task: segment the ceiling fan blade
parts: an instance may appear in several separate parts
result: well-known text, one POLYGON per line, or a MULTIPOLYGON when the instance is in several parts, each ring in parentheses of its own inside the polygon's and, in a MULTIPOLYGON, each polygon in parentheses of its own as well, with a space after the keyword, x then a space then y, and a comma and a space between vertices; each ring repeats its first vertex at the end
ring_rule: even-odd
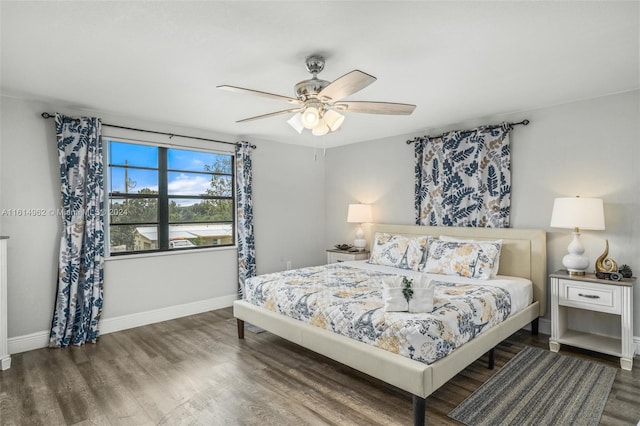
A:
POLYGON ((293 109, 289 109, 270 113, 262 115, 251 117, 244 119, 236 121, 238 123, 239 123, 256 120, 270 117, 284 114, 289 113, 298 112, 302 110, 302 108, 291 108, 293 109))
POLYGON ((282 100, 294 104, 300 104, 302 103, 299 99, 289 97, 256 90, 239 87, 235 86, 225 85, 221 85, 216 88, 228 91, 251 94, 271 99, 282 100))
POLYGON ((380 102, 354 101, 347 101, 345 102, 341 102, 334 104, 334 108, 341 111, 375 114, 400 115, 410 115, 416 107, 416 105, 406 104, 400 103, 380 102))
POLYGON ((376 77, 370 75, 358 70, 354 70, 333 81, 318 94, 318 98, 323 101, 331 100, 336 101, 359 91, 376 81, 376 77))

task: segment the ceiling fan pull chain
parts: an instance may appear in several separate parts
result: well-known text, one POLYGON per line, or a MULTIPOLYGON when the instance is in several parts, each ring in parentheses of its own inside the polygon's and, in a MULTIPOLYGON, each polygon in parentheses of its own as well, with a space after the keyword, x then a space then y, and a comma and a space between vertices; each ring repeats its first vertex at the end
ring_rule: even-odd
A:
POLYGON ((317 160, 317 138, 314 138, 314 162, 318 161, 317 160))

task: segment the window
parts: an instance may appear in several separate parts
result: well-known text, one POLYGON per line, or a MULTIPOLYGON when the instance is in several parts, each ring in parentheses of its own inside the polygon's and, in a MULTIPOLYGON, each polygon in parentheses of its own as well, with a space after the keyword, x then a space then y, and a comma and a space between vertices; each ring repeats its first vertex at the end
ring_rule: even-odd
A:
POLYGON ((108 140, 109 174, 108 184, 109 210, 109 252, 113 255, 155 251, 182 250, 234 244, 234 219, 233 156, 228 154, 136 144, 120 141, 108 140))

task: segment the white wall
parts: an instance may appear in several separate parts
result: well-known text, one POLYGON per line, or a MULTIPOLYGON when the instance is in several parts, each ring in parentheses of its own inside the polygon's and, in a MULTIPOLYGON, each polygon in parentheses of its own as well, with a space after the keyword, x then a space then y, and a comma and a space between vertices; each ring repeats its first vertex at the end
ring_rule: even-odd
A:
MULTIPOLYGON (((487 117, 473 122, 459 123, 445 129, 432 129, 420 135, 413 134, 345 146, 329 150, 326 160, 326 245, 353 240, 356 226, 346 223, 346 209, 350 202, 374 203, 374 222, 414 224, 413 192, 414 188, 414 169, 413 146, 404 142, 427 133, 435 135, 447 130, 472 128, 478 125, 509 121, 516 122, 528 117, 532 124, 515 127, 512 133, 512 204, 511 225, 515 228, 541 228, 547 231, 548 273, 562 268, 561 260, 570 241, 570 230, 550 229, 549 222, 554 197, 579 195, 603 198, 605 205, 606 231, 584 231, 582 237, 592 268, 596 259, 604 250, 605 239, 609 240, 611 257, 621 264, 630 264, 636 276, 640 271, 640 173, 637 166, 640 158, 639 91, 626 93, 515 114, 487 117)), ((640 335, 640 290, 635 290, 635 336, 640 335)), ((605 333, 597 323, 589 322, 587 327, 605 333)))
POLYGON ((324 232, 325 228, 324 205, 324 183, 325 163, 321 153, 314 159, 314 149, 301 146, 263 141, 253 155, 254 220, 257 256, 257 273, 262 274, 286 269, 288 260, 293 268, 323 264, 325 260, 324 232))
POLYGON ((52 316, 57 273, 57 251, 61 227, 58 218, 48 214, 36 217, 14 215, 6 211, 13 209, 54 209, 60 206, 60 186, 54 130, 36 114, 36 106, 2 97, 2 116, 1 143, 2 155, 0 168, 2 187, 0 197, 4 212, 0 218, 1 233, 10 237, 8 241, 8 337, 12 337, 46 330, 50 324, 52 316))
MULTIPOLYGON (((605 238, 610 240, 610 256, 640 272, 640 193, 639 148, 639 96, 637 91, 580 102, 451 125, 449 129, 429 129, 431 134, 489 123, 531 119, 529 127, 516 127, 512 134, 512 227, 542 228, 548 231, 548 272, 559 269, 570 238, 568 231, 548 227, 553 197, 577 195, 603 197, 608 230, 583 232, 583 240, 592 264, 603 249, 605 238)), ((258 273, 283 270, 289 260, 293 268, 324 263, 324 249, 338 242, 352 241, 356 227, 346 223, 347 205, 352 202, 373 203, 375 222, 413 224, 413 147, 404 143, 412 134, 329 149, 324 159, 320 152, 316 160, 312 148, 254 140, 254 207, 258 273)), ((108 261, 106 265, 104 322, 111 331, 126 325, 127 318, 163 311, 155 317, 183 312, 174 307, 188 305, 205 310, 219 303, 228 304, 235 294, 236 278, 235 250, 217 249, 201 252, 108 261)), ((2 209, 54 209, 60 206, 57 152, 53 122, 39 117, 42 111, 101 116, 104 122, 231 141, 237 140, 232 136, 143 121, 36 101, 1 97, 0 202, 2 209)), ((8 304, 10 339, 48 330, 50 324, 56 288, 59 219, 51 216, 0 216, 0 233, 9 236, 8 304)), ((635 291, 635 335, 640 329, 640 291, 635 291)))
MULTIPOLYGON (((270 142, 252 140, 258 147, 254 152, 254 203, 257 265, 259 274, 284 269, 289 260, 294 267, 322 263, 324 254, 324 160, 314 161, 313 149, 270 142)), ((228 305, 235 296, 237 284, 236 249, 221 248, 185 253, 141 257, 133 259, 121 258, 107 260, 105 267, 103 329, 113 331, 134 323, 141 323, 187 313, 191 310, 205 310, 228 305)), ((39 114, 44 111, 78 115, 100 116, 106 123, 236 142, 236 137, 121 117, 103 112, 90 112, 40 101, 18 99, 1 96, 2 115, 0 172, 1 182, 0 206, 6 209, 55 209, 60 207, 58 159, 53 120, 43 120, 39 114)), ((36 333, 39 339, 50 326, 55 298, 57 279, 57 256, 61 226, 59 218, 48 214, 36 217, 7 214, 0 216, 0 234, 10 236, 8 244, 8 326, 10 339, 36 333)), ((103 133, 168 142, 167 137, 119 131, 105 126, 103 133)), ((170 143, 199 147, 211 143, 173 137, 170 143)), ((229 150, 229 145, 216 147, 229 150)))

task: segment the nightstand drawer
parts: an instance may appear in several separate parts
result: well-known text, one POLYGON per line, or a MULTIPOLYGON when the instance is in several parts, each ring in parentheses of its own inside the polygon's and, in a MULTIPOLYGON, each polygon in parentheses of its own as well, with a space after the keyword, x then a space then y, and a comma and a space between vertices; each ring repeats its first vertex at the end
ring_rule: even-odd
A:
POLYGON ((621 298, 621 287, 566 280, 561 279, 559 282, 559 304, 565 306, 571 306, 589 310, 616 314, 620 314, 621 298))
POLYGON ((350 261, 354 260, 355 256, 351 254, 341 253, 331 253, 330 256, 330 262, 332 263, 339 262, 350 261))
POLYGON ((332 250, 327 250, 327 263, 335 263, 348 261, 365 260, 369 258, 369 251, 356 252, 352 252, 332 250))

